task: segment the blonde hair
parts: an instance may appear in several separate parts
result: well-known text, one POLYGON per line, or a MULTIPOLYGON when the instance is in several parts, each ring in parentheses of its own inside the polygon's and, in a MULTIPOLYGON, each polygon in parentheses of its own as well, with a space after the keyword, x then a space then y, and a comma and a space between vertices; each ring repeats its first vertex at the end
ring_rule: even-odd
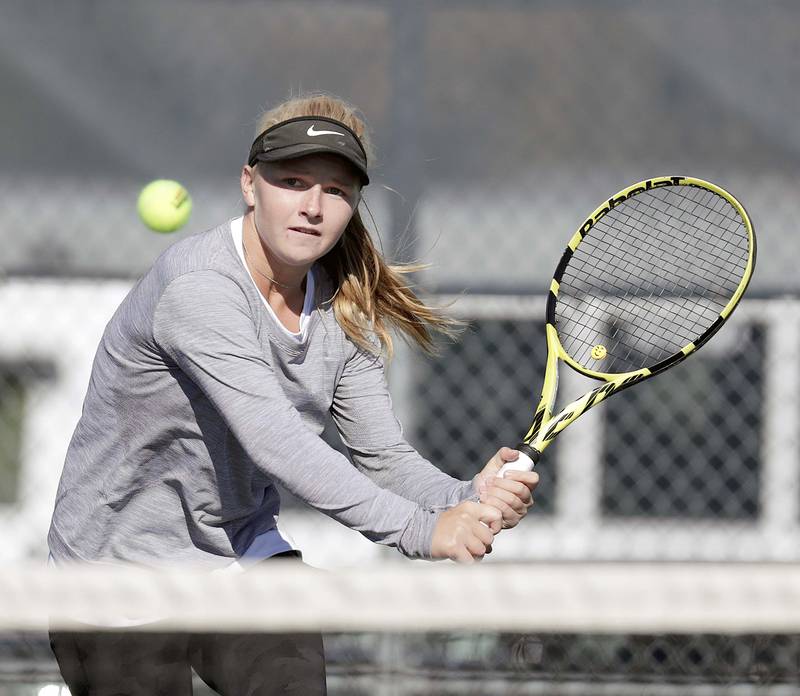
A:
MULTIPOLYGON (((389 265, 376 247, 357 209, 338 243, 319 261, 335 285, 335 292, 331 301, 337 322, 354 343, 373 354, 383 351, 389 358, 393 353, 392 329, 399 331, 406 340, 417 345, 428 353, 435 353, 434 332, 453 337, 461 323, 443 314, 441 310, 425 305, 405 280, 403 276, 424 269, 424 264, 389 265), (379 340, 380 348, 371 339, 372 335, 379 340)), ((364 119, 355 107, 337 97, 321 92, 293 97, 265 112, 258 121, 257 135, 277 123, 300 116, 317 116, 335 119, 347 125, 359 138, 371 163, 374 159, 374 151, 364 119)))

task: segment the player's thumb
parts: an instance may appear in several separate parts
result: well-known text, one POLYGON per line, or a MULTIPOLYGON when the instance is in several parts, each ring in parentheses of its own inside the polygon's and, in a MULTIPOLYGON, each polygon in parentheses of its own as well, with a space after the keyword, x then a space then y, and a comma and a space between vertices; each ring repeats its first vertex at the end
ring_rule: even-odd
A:
POLYGON ((492 457, 481 472, 481 478, 484 480, 493 478, 506 463, 517 459, 519 455, 518 451, 512 449, 508 447, 501 447, 492 457))

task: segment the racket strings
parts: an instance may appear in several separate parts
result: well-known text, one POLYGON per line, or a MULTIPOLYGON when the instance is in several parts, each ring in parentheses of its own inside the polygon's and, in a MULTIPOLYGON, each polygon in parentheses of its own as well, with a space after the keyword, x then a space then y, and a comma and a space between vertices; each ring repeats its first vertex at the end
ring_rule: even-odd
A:
MULTIPOLYGON (((728 263, 735 260, 730 245, 722 244, 716 237, 710 236, 704 239, 706 254, 694 259, 698 266, 711 273, 715 279, 723 283, 730 279, 730 274, 721 275, 718 271, 728 263)), ((620 211, 624 222, 633 227, 638 224, 662 222, 680 239, 686 242, 690 241, 686 230, 682 225, 686 215, 680 216, 676 219, 671 218, 668 211, 663 211, 663 218, 653 217, 648 217, 649 210, 639 211, 642 215, 636 216, 637 201, 633 200, 633 214, 629 214, 625 211, 620 211)), ((715 213, 720 211, 714 208, 710 209, 706 206, 697 205, 698 202, 687 197, 686 201, 695 203, 693 210, 689 211, 693 216, 698 214, 697 208, 705 209, 707 213, 715 213)), ((727 206, 729 210, 738 215, 733 207, 721 197, 717 197, 715 204, 727 206)), ((720 216, 716 224, 724 228, 725 217, 720 216)), ((696 229, 709 232, 709 226, 697 225, 696 229)), ((691 280, 684 276, 678 267, 677 277, 684 280, 691 280)), ((657 248, 664 250, 662 240, 657 240, 657 248)), ((729 219, 730 222, 740 223, 740 219, 729 219)), ((690 191, 690 195, 695 194, 703 191, 699 190, 690 191)), ((691 218, 687 221, 691 224, 695 223, 695 219, 691 218)))
MULTIPOLYGON (((639 294, 636 303, 631 303, 627 311, 639 320, 631 324, 631 331, 635 336, 655 340, 662 336, 661 324, 648 321, 648 318, 657 313, 670 320, 676 340, 681 341, 681 347, 697 337, 696 329, 697 325, 696 316, 689 319, 678 304, 659 301, 660 296, 639 294)), ((595 320, 594 322, 582 321, 577 338, 583 339, 586 344, 592 346, 597 343, 593 339, 597 332, 597 328, 602 326, 608 319, 606 307, 599 303, 595 303, 588 308, 575 307, 576 311, 585 311, 587 319, 595 320)), ((703 314, 704 323, 709 326, 716 318, 718 312, 709 307, 701 307, 696 309, 703 314)), ((620 327, 609 334, 613 338, 620 327)), ((626 299, 629 295, 621 293, 622 299, 626 299)))
POLYGON ((556 312, 558 334, 568 355, 587 368, 604 372, 626 372, 651 366, 681 351, 683 347, 697 340, 716 320, 737 289, 744 274, 750 252, 747 228, 735 207, 722 196, 702 188, 675 186, 655 189, 633 196, 611 210, 597 222, 574 252, 561 277, 556 312), (592 358, 592 350, 599 345, 605 349, 603 357, 592 358))
MULTIPOLYGON (((706 240, 706 251, 710 250, 710 255, 706 256, 699 255, 693 259, 687 253, 695 250, 685 230, 672 219, 652 216, 648 210, 641 211, 641 202, 635 200, 631 202, 632 209, 618 211, 618 224, 625 229, 621 230, 629 239, 622 239, 618 237, 618 241, 626 241, 634 246, 638 252, 646 253, 650 251, 633 235, 645 225, 655 226, 663 222, 675 236, 674 240, 686 242, 687 260, 692 260, 715 280, 724 283, 730 279, 730 273, 720 274, 718 269, 725 263, 735 259, 730 246, 722 246, 712 237, 706 240)), ((605 243, 604 254, 617 262, 630 262, 630 256, 623 251, 616 253, 614 247, 608 247, 608 239, 603 240, 596 237, 590 237, 586 239, 590 249, 594 243, 605 243)), ((686 276, 681 267, 663 270, 672 271, 674 283, 684 280, 684 287, 692 289, 691 281, 694 279, 686 276)), ((657 252, 672 252, 671 248, 665 246, 664 240, 657 238, 645 241, 655 245, 657 252)), ((598 224, 598 229, 604 230, 613 237, 616 230, 603 221, 598 224)), ((731 211, 736 212, 723 198, 716 198, 729 207, 731 211)), ((657 254, 652 259, 657 262, 665 258, 657 254)), ((736 223, 741 224, 740 218, 736 223)), ((723 296, 727 298, 727 291, 723 296)))
MULTIPOLYGON (((662 334, 661 325, 647 320, 658 312, 670 320, 677 339, 685 345, 696 337, 697 317, 687 316, 684 311, 679 311, 681 306, 674 303, 668 304, 658 300, 664 295, 651 292, 645 295, 642 283, 637 284, 635 293, 628 292, 632 273, 627 276, 628 288, 614 284, 611 288, 619 292, 621 299, 625 299, 632 294, 637 297, 638 302, 630 304, 627 310, 638 319, 632 326, 631 331, 639 338, 658 339, 662 334)), ((594 303, 587 309, 583 308, 588 318, 594 319, 595 323, 582 322, 578 338, 582 338, 588 344, 596 332, 597 327, 608 319, 606 309, 601 303, 594 303)), ((705 323, 710 325, 719 313, 712 308, 700 307, 705 323)), ((670 289, 670 296, 678 297, 677 287, 670 289)), ((611 338, 615 335, 616 331, 611 333, 611 338)))
MULTIPOLYGON (((650 287, 649 292, 645 293, 646 286, 642 286, 641 277, 638 282, 633 283, 636 289, 633 293, 626 289, 623 294, 631 295, 632 294, 638 297, 647 297, 662 296, 665 292, 665 287, 663 284, 658 288, 658 292, 654 292, 650 287)), ((651 306, 641 306, 641 302, 639 305, 635 305, 628 310, 632 310, 632 314, 639 315, 644 311, 648 314, 658 309, 651 306)), ((676 295, 682 294, 677 288, 678 283, 673 283, 672 287, 666 288, 667 292, 671 295, 675 296, 676 295)), ((628 272, 626 275, 626 279, 629 285, 631 284, 631 279, 639 275, 628 272)), ((663 253, 663 245, 658 243, 654 246, 659 250, 659 253, 663 253)), ((633 335, 642 338, 643 334, 641 331, 633 331, 633 335)), ((691 340, 691 336, 684 334, 680 338, 691 340)), ((676 313, 673 312, 673 320, 679 319, 679 316, 675 316, 676 313)), ((642 247, 634 241, 633 246, 640 248, 642 247)), ((691 289, 691 286, 684 282, 682 285, 691 289)), ((662 305, 661 309, 668 308, 670 305, 662 305)), ((629 357, 629 353, 627 352, 623 357, 629 357)), ((647 332, 653 335, 653 331, 647 332)), ((651 219, 649 224, 653 224, 651 219)), ((617 285, 617 291, 619 291, 619 287, 617 285)), ((711 316, 715 316, 715 311, 711 316)), ((697 294, 695 290, 693 294, 697 294)), ((682 322, 678 321, 679 325, 682 322)), ((592 313, 596 315, 596 312, 592 313)), ((640 325, 638 328, 642 328, 640 325)), ((685 339, 683 342, 687 342, 685 339)), ((681 313, 683 313, 683 309, 681 313)))
MULTIPOLYGON (((615 253, 615 249, 605 250, 605 254, 600 259, 592 260, 593 264, 597 264, 598 269, 616 273, 616 277, 612 277, 612 285, 617 285, 616 280, 624 282, 623 288, 630 284, 630 282, 637 278, 635 274, 636 268, 619 269, 613 264, 628 263, 629 258, 621 253, 615 253)), ((696 290, 691 278, 687 278, 681 271, 676 271, 672 277, 673 286, 669 289, 675 294, 680 294, 679 287, 682 287, 686 294, 694 294, 696 290)), ((710 278, 722 283, 726 280, 716 272, 716 268, 708 266, 704 259, 699 258, 695 260, 700 268, 708 273, 710 278)), ((720 298, 725 297, 725 293, 717 293, 720 298)))
MULTIPOLYGON (((636 232, 644 224, 656 225, 659 221, 656 217, 644 218, 641 214, 637 216, 631 215, 637 211, 619 211, 619 226, 628 228, 621 231, 628 235, 628 239, 620 239, 618 235, 612 242, 626 241, 634 247, 639 253, 649 253, 650 249, 646 247, 638 240, 630 235, 630 231, 636 232)), ((608 244, 609 239, 601 239, 590 237, 586 239, 587 249, 599 244, 604 246, 602 256, 593 257, 593 261, 601 264, 605 261, 609 269, 619 269, 619 261, 630 262, 629 250, 618 250, 608 244)), ((711 254, 714 264, 709 264, 706 258, 700 257, 693 259, 696 263, 712 273, 718 281, 726 281, 729 277, 728 273, 724 276, 714 272, 720 264, 730 260, 732 256, 731 250, 715 245, 723 252, 727 252, 727 258, 719 254, 711 254)), ((676 283, 683 279, 685 287, 691 287, 689 283, 692 279, 685 276, 678 267, 675 271, 674 279, 676 283)), ((665 248, 660 239, 651 239, 646 240, 649 245, 655 244, 657 252, 663 252, 665 248)), ((668 223, 679 239, 686 237, 682 229, 671 223, 668 223)), ((615 231, 602 221, 598 225, 598 229, 606 228, 606 232, 613 238, 615 231)), ((658 261, 659 257, 655 255, 654 259, 658 261)))

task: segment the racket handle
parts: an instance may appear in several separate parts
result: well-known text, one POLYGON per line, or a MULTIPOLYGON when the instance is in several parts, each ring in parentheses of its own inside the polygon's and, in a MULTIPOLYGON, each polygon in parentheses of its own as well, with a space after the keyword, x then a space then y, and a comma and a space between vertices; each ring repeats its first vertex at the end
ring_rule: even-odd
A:
POLYGON ((522 443, 515 448, 520 452, 518 459, 512 462, 508 462, 497 472, 496 476, 502 478, 505 472, 510 470, 521 471, 531 471, 541 456, 540 452, 526 444, 522 443))

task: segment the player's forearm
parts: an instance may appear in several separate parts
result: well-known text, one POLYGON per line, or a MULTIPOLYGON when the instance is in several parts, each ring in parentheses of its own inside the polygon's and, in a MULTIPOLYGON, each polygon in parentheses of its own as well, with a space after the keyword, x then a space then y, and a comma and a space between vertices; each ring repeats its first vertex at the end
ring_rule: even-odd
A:
POLYGON ((357 352, 348 363, 337 386, 331 411, 335 424, 357 467, 379 486, 424 506, 434 509, 446 508, 468 499, 477 499, 471 481, 461 481, 446 474, 419 454, 404 438, 401 424, 394 413, 382 362, 377 357, 357 352))
POLYGON ((354 461, 361 471, 380 487, 431 509, 442 509, 450 507, 466 500, 477 500, 477 492, 471 480, 465 481, 453 477, 445 473, 424 458, 407 444, 402 443, 393 448, 389 447, 366 450, 350 450, 354 461))

